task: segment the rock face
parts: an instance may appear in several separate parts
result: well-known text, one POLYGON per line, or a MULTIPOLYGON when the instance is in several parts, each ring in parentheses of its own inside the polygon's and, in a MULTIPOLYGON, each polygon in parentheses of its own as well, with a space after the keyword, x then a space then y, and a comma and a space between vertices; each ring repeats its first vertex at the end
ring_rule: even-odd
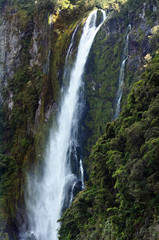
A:
MULTIPOLYGON (((3 124, 0 120, 0 129, 3 128, 3 147, 1 156, 0 172, 4 176, 0 178, 0 185, 8 185, 2 190, 0 186, 0 204, 2 201, 5 214, 0 208, 0 231, 9 232, 10 239, 17 239, 18 232, 23 226, 25 220, 24 189, 26 183, 25 172, 33 169, 37 166, 37 171, 41 171, 40 165, 42 163, 45 144, 48 134, 48 129, 58 109, 58 100, 63 79, 65 59, 72 32, 81 21, 86 14, 78 12, 76 8, 73 9, 78 16, 71 12, 63 11, 56 13, 53 6, 40 6, 33 3, 31 7, 20 5, 17 6, 6 4, 2 12, 0 19, 0 71, 1 109, 3 112, 3 124), (48 25, 48 16, 51 15, 51 23, 48 25)), ((86 107, 84 115, 81 121, 82 126, 81 131, 84 161, 88 167, 88 157, 92 147, 97 140, 105 131, 105 124, 113 119, 115 104, 115 97, 117 92, 120 67, 127 31, 127 26, 131 23, 131 30, 129 36, 128 57, 126 62, 125 77, 123 88, 122 108, 124 106, 128 94, 134 83, 138 81, 139 75, 143 72, 145 67, 154 56, 158 45, 158 17, 159 7, 156 1, 147 1, 138 2, 137 8, 127 5, 120 12, 110 11, 108 18, 98 33, 92 47, 84 74, 86 107)), ((77 31, 77 42, 81 31, 79 26, 79 31, 77 31)), ((99 13, 98 20, 98 24, 102 19, 99 13)), ((91 167, 86 173, 91 173, 91 167)), ((77 193, 81 183, 76 188, 77 193)), ((76 52, 76 46, 73 54, 76 52)), ((128 4, 132 1, 128 0, 128 4)))
POLYGON ((26 7, 6 4, 2 12, 0 19, 0 82, 1 102, 0 111, 3 111, 3 121, 0 122, 0 128, 3 133, 3 139, 2 150, 0 156, 0 233, 1 239, 16 239, 25 221, 24 200, 25 172, 36 163, 38 164, 42 158, 42 154, 48 132, 48 124, 52 121, 53 115, 57 109, 56 99, 58 92, 60 81, 56 76, 59 62, 62 66, 63 62, 62 57, 57 54, 53 57, 50 49, 55 47, 58 37, 54 31, 48 24, 48 10, 44 8, 43 11, 40 11, 40 6, 31 6, 31 10, 26 7), (53 75, 50 70, 51 62, 54 57, 54 64, 57 65, 53 75), (54 91, 51 89, 54 84, 54 91), (56 61, 57 56, 58 62, 56 61))
MULTIPOLYGON (((8 84, 8 79, 12 79, 14 72, 18 68, 20 61, 19 55, 22 47, 20 41, 21 43, 22 38, 24 35, 24 33, 21 33, 17 26, 18 22, 17 18, 13 16, 12 20, 11 21, 7 20, 4 19, 4 15, 2 14, 0 21, 1 22, 0 29, 0 44, 1 42, 0 49, 0 83, 1 89, 8 84)), ((9 97, 7 101, 8 103, 8 109, 12 110, 13 106, 13 101, 12 99, 13 95, 10 91, 9 93, 9 97)))
POLYGON ((11 21, 7 20, 4 20, 4 16, 2 14, 1 18, 0 35, 1 37, 0 42, 1 40, 1 45, 0 49, 1 55, 0 54, 1 60, 0 64, 1 70, 1 81, 4 81, 4 84, 7 84, 7 79, 13 77, 13 74, 16 69, 19 65, 19 61, 20 61, 19 57, 20 51, 22 47, 20 41, 21 43, 21 40, 24 35, 24 33, 21 33, 20 30, 17 25, 18 24, 18 20, 13 14, 13 17, 11 21))
POLYGON ((159 130, 154 118, 158 119, 158 114, 155 110, 158 101, 159 81, 158 67, 159 59, 158 51, 159 47, 159 33, 158 28, 159 14, 159 1, 135 1, 128 0, 120 13, 112 13, 103 26, 98 34, 91 51, 85 75, 85 94, 87 101, 87 107, 83 121, 83 125, 87 134, 89 140, 85 142, 85 157, 90 150, 93 143, 98 140, 91 152, 90 159, 86 158, 85 161, 89 167, 90 178, 84 191, 77 195, 72 205, 66 212, 61 220, 62 224, 60 231, 60 239, 81 239, 83 240, 94 239, 108 240, 113 239, 159 239, 159 233, 157 228, 158 222, 156 220, 159 213, 156 209, 158 205, 158 171, 156 167, 157 161, 154 165, 151 161, 157 159, 159 130), (125 76, 123 87, 122 107, 123 111, 119 119, 108 124, 105 129, 106 122, 111 121, 113 116, 115 103, 115 96, 117 92, 119 75, 123 51, 127 34, 127 27, 130 23, 131 29, 129 33, 128 56, 126 61, 125 76), (156 151, 153 156, 148 152, 152 150, 155 145, 156 151), (151 213, 148 211, 151 205, 151 213), (151 141, 155 144, 150 146, 151 141), (127 97, 131 89, 131 94, 127 97), (150 127, 154 130, 146 129, 150 127), (101 134, 104 135, 98 139, 101 134), (156 214, 154 218, 153 211, 156 214), (150 120, 154 121, 150 124, 150 120))
POLYGON ((83 13, 81 13, 71 21, 67 11, 55 12, 53 3, 47 4, 40 4, 35 1, 27 3, 17 2, 4 5, 1 16, 0 23, 0 90, 1 94, 0 115, 0 130, 3 135, 0 139, 3 137, 1 146, 2 150, 0 154, 0 220, 0 238, 4 239, 8 237, 10 240, 18 239, 19 232, 24 231, 27 226, 27 220, 25 214, 25 209, 24 192, 26 188, 26 171, 41 171, 41 167, 46 140, 55 115, 58 110, 58 106, 57 102, 60 94, 60 89, 63 79, 63 71, 65 62, 65 58, 72 33, 76 26, 83 19, 83 13), (52 23, 48 23, 48 17, 51 13, 52 19, 52 23))
POLYGON ((152 28, 157 25, 158 22, 156 12, 156 8, 154 8, 154 5, 144 2, 142 6, 142 11, 138 16, 137 20, 134 21, 135 15, 130 15, 130 24, 132 24, 132 29, 130 34, 129 53, 129 57, 127 62, 127 66, 131 71, 136 72, 138 68, 139 69, 143 67, 144 61, 144 57, 148 54, 152 54, 153 48, 152 50, 151 41, 151 35, 152 37, 151 30, 152 28), (148 22, 149 17, 147 12, 150 8, 152 12, 152 20, 150 23, 150 19, 148 22))
POLYGON ((115 108, 115 103, 118 86, 119 74, 121 65, 123 50, 125 45, 128 25, 130 25, 131 29, 129 33, 128 52, 128 57, 126 61, 125 76, 123 87, 123 94, 121 104, 121 110, 125 103, 128 95, 134 83, 138 81, 140 74, 143 72, 146 65, 153 56, 157 48, 157 43, 153 45, 153 39, 156 37, 152 33, 154 27, 158 25, 158 5, 149 1, 141 1, 135 9, 129 5, 129 10, 125 8, 119 13, 110 12, 106 21, 100 30, 93 45, 88 61, 85 73, 85 94, 87 102, 85 114, 83 120, 84 132, 86 132, 86 141, 84 142, 85 156, 89 155, 91 147, 105 130, 105 124, 113 119, 115 108))

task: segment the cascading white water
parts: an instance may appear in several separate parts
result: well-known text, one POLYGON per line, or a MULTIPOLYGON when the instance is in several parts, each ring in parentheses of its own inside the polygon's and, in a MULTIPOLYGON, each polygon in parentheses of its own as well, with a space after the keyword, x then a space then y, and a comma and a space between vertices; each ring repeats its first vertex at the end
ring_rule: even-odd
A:
MULTIPOLYGON (((68 62, 71 57, 74 47, 75 37, 77 33, 79 26, 78 24, 74 31, 72 35, 71 42, 67 51, 65 62, 64 77, 63 76, 64 80, 66 80, 70 78, 70 71, 71 67, 69 63, 68 65, 68 62)), ((62 87, 62 91, 63 93, 63 89, 62 87)))
POLYGON ((117 95, 116 100, 116 108, 114 116, 114 119, 118 118, 120 111, 120 105, 122 97, 123 91, 123 86, 125 75, 125 67, 128 56, 128 49, 129 37, 129 33, 131 29, 131 25, 129 24, 127 29, 127 33, 126 38, 124 49, 123 51, 122 62, 120 69, 119 78, 119 83, 117 95))
POLYGON ((73 197, 73 189, 75 186, 77 180, 82 182, 81 190, 84 186, 84 177, 82 159, 77 163, 79 171, 78 173, 73 173, 70 157, 71 157, 73 153, 76 162, 78 151, 78 145, 77 136, 78 132, 79 112, 82 107, 79 101, 80 95, 80 90, 82 86, 82 75, 84 71, 84 67, 92 44, 95 37, 106 17, 105 11, 101 10, 103 14, 103 22, 98 26, 96 26, 97 10, 94 10, 88 17, 84 26, 78 49, 75 63, 70 75, 70 80, 68 88, 64 95, 61 105, 61 109, 57 121, 57 127, 56 131, 52 129, 50 133, 50 137, 47 146, 45 157, 45 165, 43 171, 43 175, 39 178, 28 175, 28 188, 26 201, 30 231, 26 233, 26 237, 20 239, 27 239, 29 236, 31 239, 44 240, 54 240, 58 239, 58 234, 57 230, 59 227, 59 223, 57 223, 66 202, 68 207, 73 197))
POLYGON ((73 50, 74 39, 78 29, 79 25, 78 24, 74 31, 72 36, 70 45, 67 52, 66 59, 66 65, 69 57, 70 57, 73 50))

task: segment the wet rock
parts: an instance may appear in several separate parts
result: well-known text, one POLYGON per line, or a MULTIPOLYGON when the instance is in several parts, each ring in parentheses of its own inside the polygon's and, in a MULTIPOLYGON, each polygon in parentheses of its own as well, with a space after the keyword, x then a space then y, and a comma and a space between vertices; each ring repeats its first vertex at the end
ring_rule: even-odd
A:
POLYGON ((103 19, 103 15, 101 11, 99 9, 97 12, 96 26, 96 27, 101 24, 101 23, 103 19))
POLYGON ((82 189, 82 182, 81 181, 77 181, 74 187, 73 194, 75 197, 82 189))
POLYGON ((30 61, 30 66, 33 67, 35 65, 39 66, 41 65, 40 60, 39 60, 41 56, 38 50, 38 41, 37 43, 38 35, 38 29, 37 31, 35 26, 33 33, 32 40, 32 47, 30 49, 31 58, 30 61))

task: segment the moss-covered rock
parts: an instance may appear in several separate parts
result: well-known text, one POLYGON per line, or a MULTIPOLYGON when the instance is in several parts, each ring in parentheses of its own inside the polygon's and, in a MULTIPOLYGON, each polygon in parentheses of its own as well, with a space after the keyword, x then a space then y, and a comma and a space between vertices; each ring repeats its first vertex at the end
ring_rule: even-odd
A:
MULTIPOLYGON (((107 7, 111 12, 108 19, 99 32, 93 45, 90 53, 84 77, 85 85, 86 109, 82 120, 81 135, 83 139, 83 156, 91 174, 91 178, 85 191, 79 194, 72 208, 66 212, 61 230, 61 239, 75 239, 78 235, 79 239, 114 239, 118 237, 123 240, 126 235, 132 240, 136 231, 141 238, 143 231, 145 237, 152 237, 152 230, 156 238, 158 229, 157 214, 157 207, 151 211, 151 207, 157 203, 158 186, 155 182, 158 175, 155 165, 157 166, 156 158, 158 145, 157 108, 158 101, 156 96, 158 87, 158 61, 153 63, 154 72, 149 68, 143 76, 145 86, 140 81, 134 88, 129 97, 127 106, 123 114, 117 122, 107 125, 105 134, 105 124, 113 118, 115 96, 117 91, 119 71, 121 65, 122 53, 124 46, 127 26, 130 22, 133 28, 130 33, 129 54, 126 67, 126 74, 122 107, 126 101, 127 96, 133 84, 139 80, 138 75, 144 70, 144 66, 149 65, 149 61, 155 56, 158 45, 158 32, 157 27, 159 2, 148 0, 136 1, 132 0, 124 1, 106 1, 95 2, 98 7, 107 7), (102 134, 104 134, 93 151, 91 160, 94 164, 89 164, 88 155, 93 145, 102 134), (143 220, 137 216, 144 211, 144 205, 146 209, 143 220), (131 181, 131 185, 123 185, 126 180, 131 181), (140 194, 142 187, 146 182, 146 189, 140 194), (129 190, 130 194, 124 194, 123 189, 129 190), (143 201, 147 193, 148 195, 148 202, 143 201), (136 171, 141 172, 141 178, 137 175, 136 171), (148 217, 148 213, 154 216, 152 218, 148 217), (128 155, 124 155, 124 151, 128 151, 128 155), (135 205, 131 204, 135 198, 135 205), (145 231, 145 224, 149 225, 145 231), (143 172, 143 166, 147 167, 143 172)), ((13 3, 0 1, 0 7, 2 11, 0 26, 1 53, 0 58, 0 75, 2 88, 2 104, 0 116, 0 132, 4 134, 1 139, 0 172, 0 217, 1 221, 0 230, 5 232, 2 239, 7 238, 7 231, 10 239, 17 239, 18 233, 25 219, 24 189, 26 184, 26 172, 31 169, 36 172, 40 171, 40 166, 43 160, 43 154, 49 131, 58 110, 58 101, 60 97, 60 89, 63 83, 63 75, 65 63, 65 58, 72 33, 78 24, 82 22, 94 5, 94 1, 71 1, 72 5, 67 1, 41 1, 27 1, 17 0, 13 3)), ((73 62, 81 32, 79 27, 75 49, 73 55, 73 62)), ((100 11, 98 11, 98 25, 101 20, 100 11)))
POLYGON ((85 165, 87 165, 87 159, 93 145, 105 130, 105 124, 113 119, 116 106, 116 94, 117 94, 120 69, 122 64, 122 56, 126 41, 128 30, 129 27, 128 56, 126 62, 125 75, 124 82, 122 87, 123 93, 121 104, 121 110, 127 101, 127 97, 134 83, 138 81, 141 74, 157 49, 157 43, 154 50, 152 46, 153 38, 157 39, 156 37, 158 32, 157 27, 151 27, 156 26, 157 16, 157 6, 155 2, 154 4, 150 1, 145 2, 141 1, 140 3, 129 1, 123 5, 119 11, 116 10, 109 12, 108 17, 98 33, 91 49, 86 66, 84 78, 85 86, 85 95, 86 101, 84 117, 83 116, 82 125, 83 125, 81 130, 83 138, 83 152, 85 165), (153 10, 151 14, 146 11, 150 8, 153 10), (151 25, 147 19, 149 18, 153 19, 151 25), (143 7, 141 11, 139 7, 143 7), (151 35, 153 31, 154 35, 151 35), (138 9, 136 9, 138 5, 138 9))
MULTIPOLYGON (((79 7, 72 10, 63 6, 61 11, 53 5, 48 5, 48 2, 36 5, 34 2, 26 3, 17 1, 11 5, 8 3, 5 7, 2 17, 1 30, 6 37, 7 41, 2 41, 2 50, 3 56, 0 66, 3 71, 1 83, 3 87, 2 92, 2 114, 0 123, 1 133, 3 130, 3 139, 1 139, 1 150, 2 156, 0 160, 1 167, 0 186, 0 212, 5 210, 5 220, 1 227, 0 231, 9 232, 9 239, 17 239, 21 228, 26 220, 25 211, 24 192, 26 184, 26 173, 32 169, 33 172, 38 172, 43 161, 44 150, 47 138, 58 108, 58 102, 60 95, 60 90, 63 80, 63 71, 65 62, 65 58, 72 33, 77 25, 87 14, 91 7, 83 8, 82 12, 76 16, 70 17, 71 11, 79 12, 79 7), (52 23, 48 23, 48 17, 51 15, 56 15, 56 20, 52 23)), ((5 239, 5 233, 2 238, 5 239)))
POLYGON ((91 239, 108 239, 158 239, 159 235, 157 228, 159 216, 159 208, 158 210, 159 200, 158 193, 159 189, 158 168, 159 140, 158 108, 159 92, 159 55, 157 55, 141 77, 140 81, 133 87, 128 97, 128 101, 118 120, 107 125, 104 135, 100 137, 93 149, 91 154, 89 163, 91 171, 90 180, 87 182, 85 190, 78 194, 70 208, 66 211, 61 219, 60 239, 91 239))

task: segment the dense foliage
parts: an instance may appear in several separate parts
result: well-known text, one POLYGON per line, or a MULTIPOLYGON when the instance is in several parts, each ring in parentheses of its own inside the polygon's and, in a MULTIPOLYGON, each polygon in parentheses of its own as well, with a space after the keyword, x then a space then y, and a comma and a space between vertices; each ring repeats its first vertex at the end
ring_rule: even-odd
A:
MULTIPOLYGON (((54 11, 54 6, 49 4, 49 1, 37 5, 32 1, 17 1, 13 4, 9 4, 6 13, 6 18, 15 30, 14 37, 20 39, 19 44, 18 60, 15 60, 15 67, 13 77, 7 79, 7 85, 3 84, 2 95, 3 99, 3 103, 0 107, 0 130, 1 134, 0 141, 0 228, 0 236, 2 235, 1 230, 9 232, 10 239, 16 239, 19 232, 19 226, 17 221, 24 222, 24 194, 26 177, 26 173, 30 168, 34 166, 38 167, 42 161, 42 153, 44 152, 45 142, 48 135, 48 130, 54 114, 48 119, 47 117, 48 105, 53 106, 55 112, 57 97, 58 99, 60 86, 62 80, 61 73, 58 77, 59 68, 63 72, 64 58, 69 42, 71 34, 75 27, 77 22, 81 19, 82 14, 88 10, 83 9, 82 13, 76 16, 75 20, 68 17, 68 12, 62 13, 59 20, 52 30, 48 23, 48 15, 54 11), (37 47, 38 59, 35 65, 30 65, 33 60, 32 53, 35 43, 37 47), (36 40, 33 38, 36 31, 36 40), (38 118, 36 114, 39 107, 38 118), (51 52, 56 52, 55 56, 51 52), (39 29, 36 25, 41 26, 39 29)), ((8 40, 8 52, 12 50, 9 47, 10 42, 8 40)), ((5 240, 5 234, 3 236, 5 240)))
POLYGON ((60 86, 62 83, 62 74, 65 61, 65 57, 72 32, 76 26, 88 13, 92 9, 92 5, 83 6, 81 11, 80 1, 76 8, 71 8, 69 1, 38 1, 29 1, 15 0, 17 1, 8 2, 2 10, 5 17, 5 24, 9 27, 10 34, 6 36, 7 44, 6 54, 13 54, 14 49, 9 45, 15 41, 18 49, 13 60, 14 66, 12 78, 7 76, 7 84, 2 84, 2 93, 3 103, 0 110, 0 130, 1 134, 0 141, 0 227, 0 237, 8 239, 7 236, 12 239, 17 239, 19 234, 20 228, 24 222, 25 214, 24 192, 26 184, 26 173, 31 169, 39 169, 39 165, 42 163, 44 150, 49 128, 55 115, 60 86), (48 23, 49 15, 53 16, 53 23, 48 23), (33 53, 38 56, 34 58, 33 53), (49 115, 52 110, 52 116, 49 115))
POLYGON ((71 207, 65 213, 61 221, 62 225, 60 231, 60 240, 69 239, 71 240, 76 239, 118 239, 123 240, 130 239, 134 240, 141 239, 150 239, 157 240, 159 236, 158 230, 159 210, 159 164, 158 160, 159 152, 159 53, 142 75, 140 81, 136 83, 128 97, 128 101, 118 120, 111 123, 107 124, 105 133, 98 141, 91 152, 90 161, 91 175, 84 191, 78 194, 71 207))
POLYGON ((111 11, 112 10, 110 6, 109 16, 106 22, 98 33, 90 52, 87 63, 84 77, 85 87, 86 109, 83 119, 83 135, 87 137, 83 145, 84 153, 84 161, 87 165, 88 154, 90 153, 92 147, 100 136, 104 133, 106 123, 112 120, 114 115, 116 102, 116 96, 118 85, 119 73, 122 61, 122 55, 126 40, 128 27, 131 25, 131 30, 129 36, 128 57, 126 62, 125 77, 122 87, 123 93, 121 107, 125 104, 128 95, 134 83, 136 83, 139 79, 140 74, 144 71, 144 68, 147 63, 155 54, 159 44, 158 29, 156 25, 158 20, 158 10, 154 11, 152 10, 156 3, 150 0, 144 1, 138 1, 127 0, 124 5, 119 5, 117 10, 117 1, 112 2, 115 10, 111 11), (144 18, 142 15, 144 11, 144 18))
MULTIPOLYGON (((154 240, 158 223, 158 211, 157 207, 158 201, 158 172, 157 168, 158 144, 158 81, 158 66, 159 60, 157 56, 142 76, 141 80, 133 89, 129 97, 128 103, 118 121, 108 124, 104 134, 105 123, 112 119, 114 98, 117 88, 117 83, 123 46, 127 26, 130 19, 136 24, 138 15, 141 11, 144 2, 159 5, 159 0, 140 0, 89 0, 85 1, 67 0, 32 0, 28 1, 22 0, 9 1, 1 0, 0 7, 4 18, 2 22, 8 21, 8 27, 13 27, 13 37, 20 36, 18 43, 21 47, 17 54, 19 58, 15 66, 13 77, 8 79, 2 90, 3 103, 0 107, 0 228, 0 238, 5 226, 5 231, 9 232, 11 239, 17 239, 20 224, 24 221, 24 192, 26 181, 26 172, 31 168, 39 166, 41 162, 49 127, 56 109, 61 85, 63 80, 62 76, 63 72, 65 57, 72 33, 75 28, 94 6, 106 8, 113 10, 112 23, 116 23, 119 29, 122 25, 123 31, 114 34, 107 37, 104 30, 100 31, 97 39, 91 50, 85 77, 87 95, 89 99, 88 108, 88 118, 85 118, 84 131, 88 131, 89 143, 88 152, 99 136, 104 133, 94 148, 90 158, 89 168, 91 173, 90 179, 85 190, 78 195, 72 207, 67 211, 62 219, 61 239, 137 239, 148 239, 149 235, 154 240), (37 65, 31 65, 32 58, 31 53, 36 40, 38 51, 38 61, 37 65), (53 22, 49 26, 47 18, 53 14, 53 22), (49 110, 53 112, 47 119, 49 110), (95 91, 91 84, 95 84, 95 91), (107 96, 104 95, 107 89, 107 96)), ((152 57, 154 57, 159 41, 159 32, 156 26, 150 37, 152 49, 152 57)), ((132 74, 131 69, 127 69, 125 101, 132 84, 138 80, 132 74)), ((147 25, 153 27, 153 22, 156 21, 158 12, 154 13, 146 9, 147 25)), ((137 46, 140 52, 144 41, 145 33, 140 28, 137 34, 139 41, 137 46)), ((11 51, 8 40, 7 51, 11 51)), ((77 38, 77 43, 81 32, 80 28, 77 38)), ((7 239, 7 234, 2 235, 7 239)))

